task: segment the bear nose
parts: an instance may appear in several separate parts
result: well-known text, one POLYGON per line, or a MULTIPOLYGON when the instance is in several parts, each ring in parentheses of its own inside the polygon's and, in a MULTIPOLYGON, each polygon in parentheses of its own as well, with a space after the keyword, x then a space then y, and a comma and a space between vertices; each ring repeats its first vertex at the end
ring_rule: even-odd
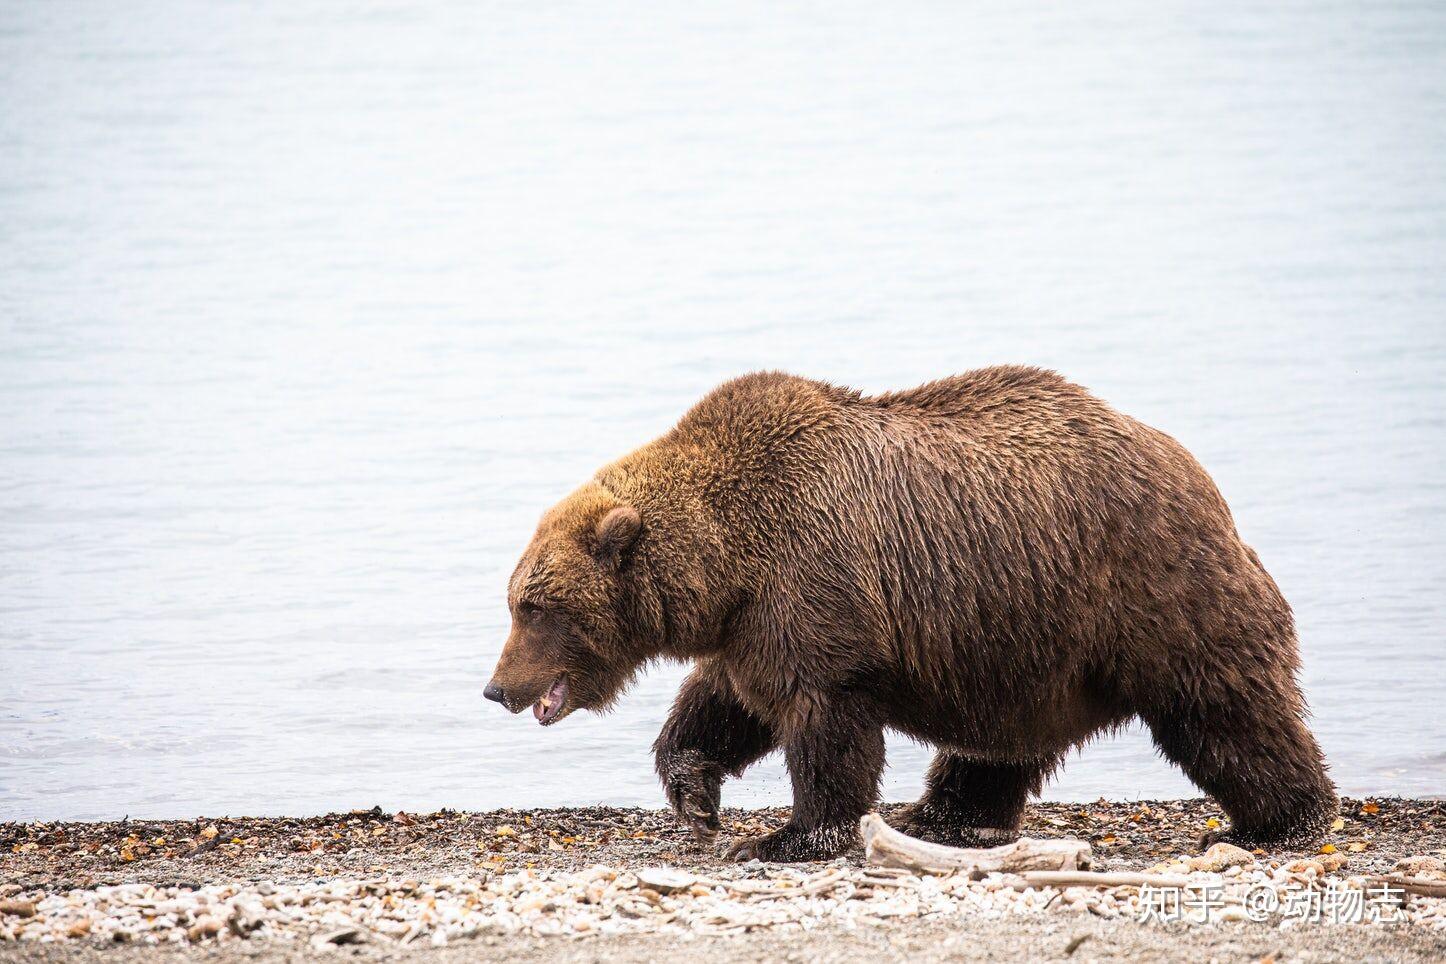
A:
POLYGON ((483 694, 486 699, 500 703, 504 702, 505 696, 503 688, 494 682, 490 682, 484 689, 483 694))

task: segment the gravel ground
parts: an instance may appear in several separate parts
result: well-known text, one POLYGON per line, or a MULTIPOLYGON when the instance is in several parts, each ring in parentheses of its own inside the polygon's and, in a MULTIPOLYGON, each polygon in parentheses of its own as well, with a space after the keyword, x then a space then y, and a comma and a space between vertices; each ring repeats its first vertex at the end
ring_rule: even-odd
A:
MULTIPOLYGON (((687 953, 708 959, 963 959, 992 956, 1071 957, 1071 959, 1288 959, 1446 960, 1446 900, 1412 898, 1411 918, 1419 923, 1299 926, 1230 922, 1207 925, 1138 923, 1133 893, 1018 893, 1009 888, 947 879, 911 878, 906 887, 884 886, 861 867, 860 854, 833 863, 785 867, 723 864, 715 849, 697 844, 664 811, 607 808, 393 815, 380 809, 312 818, 202 818, 194 821, 0 824, 0 908, 6 899, 40 907, 34 923, 61 939, 74 924, 69 940, 0 943, 0 955, 33 959, 133 956, 263 960, 314 954, 315 948, 359 957, 513 957, 522 954, 543 960, 650 960, 687 942, 687 953), (660 898, 636 872, 667 865, 693 875, 693 888, 660 898), (494 913, 499 906, 514 914, 511 933, 455 923, 457 914, 494 913), (142 947, 153 933, 144 926, 118 943, 113 937, 118 913, 139 913, 160 938, 178 942, 142 947), (273 918, 249 931, 230 922, 236 905, 266 901, 273 918), (739 897, 738 887, 829 887, 811 897, 739 897), (363 918, 363 943, 335 946, 325 936, 344 934, 348 920, 363 918), (406 922, 420 914, 427 926, 416 941, 406 922), (454 938, 447 947, 435 936, 450 919, 454 938), (111 908, 81 928, 76 915, 94 915, 96 906, 111 908), (565 936, 537 937, 547 927, 565 936)), ((1223 818, 1208 800, 1037 805, 1029 809, 1024 833, 1033 837, 1078 837, 1092 842, 1096 870, 1145 870, 1195 851, 1194 841, 1223 818)), ((1321 859, 1336 877, 1388 871, 1403 857, 1446 854, 1446 802, 1403 799, 1347 800, 1323 853, 1312 848, 1255 854, 1254 877, 1286 887, 1311 886, 1289 870, 1293 860, 1321 859)), ((786 810, 726 811, 725 833, 759 833, 785 820, 786 810)), ((19 916, 0 917, 9 934, 26 934, 19 916)))
MULTIPOLYGON (((464 961, 524 959, 541 964, 657 964, 681 950, 690 961, 831 962, 1009 961, 1256 962, 1418 962, 1436 964, 1446 958, 1446 938, 1367 928, 1310 927, 1282 933, 1266 925, 1234 924, 1202 929, 1184 925, 1167 928, 1124 921, 1077 920, 1051 917, 971 921, 921 921, 863 930, 828 929, 804 934, 768 932, 700 939, 681 948, 675 941, 642 934, 581 941, 487 937, 462 945, 401 951, 368 944, 333 952, 326 957, 366 962, 403 959, 409 964, 459 964, 464 961)), ((233 944, 214 948, 71 945, 0 946, 0 956, 60 964, 150 964, 154 962, 234 964, 317 959, 311 949, 233 944)))

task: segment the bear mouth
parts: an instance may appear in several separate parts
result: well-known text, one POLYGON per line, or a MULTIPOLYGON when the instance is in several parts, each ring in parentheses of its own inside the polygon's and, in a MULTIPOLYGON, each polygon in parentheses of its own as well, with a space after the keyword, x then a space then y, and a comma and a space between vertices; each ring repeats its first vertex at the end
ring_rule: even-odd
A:
POLYGON ((550 686, 544 695, 535 702, 532 707, 534 715, 538 722, 544 726, 550 725, 562 716, 567 701, 568 691, 568 685, 565 677, 559 677, 550 686))

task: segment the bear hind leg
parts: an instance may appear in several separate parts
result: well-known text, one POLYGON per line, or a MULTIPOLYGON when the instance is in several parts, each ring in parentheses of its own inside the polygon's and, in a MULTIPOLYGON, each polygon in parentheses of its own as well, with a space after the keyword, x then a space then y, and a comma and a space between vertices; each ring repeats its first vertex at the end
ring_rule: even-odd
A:
POLYGON ((899 829, 913 836, 932 842, 956 846, 994 846, 1017 839, 1026 801, 1041 790, 1043 783, 1061 762, 1058 756, 1004 762, 965 757, 951 751, 941 750, 934 758, 926 779, 926 792, 920 800, 906 809, 895 821, 899 829))
POLYGON ((1197 785, 1216 799, 1232 821, 1227 830, 1202 838, 1202 844, 1223 840, 1252 848, 1301 840, 1320 835, 1340 807, 1317 743, 1301 717, 1302 700, 1292 684, 1288 693, 1257 693, 1215 703, 1176 705, 1144 716, 1159 749, 1197 785))

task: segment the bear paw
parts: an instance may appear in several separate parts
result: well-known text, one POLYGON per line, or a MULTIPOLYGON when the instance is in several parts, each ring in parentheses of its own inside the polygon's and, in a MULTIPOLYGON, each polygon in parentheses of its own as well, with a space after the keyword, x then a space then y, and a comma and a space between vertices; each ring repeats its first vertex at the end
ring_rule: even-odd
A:
POLYGON ((787 825, 774 832, 760 836, 740 839, 728 847, 727 858, 739 862, 758 860, 769 862, 798 862, 827 860, 836 857, 857 843, 857 824, 850 823, 842 825, 819 827, 808 829, 787 825))
POLYGON ((1261 826, 1252 827, 1242 826, 1234 821, 1226 827, 1200 834, 1196 844, 1202 852, 1216 843, 1228 843, 1248 850, 1265 849, 1282 849, 1314 846, 1324 838, 1331 822, 1339 812, 1339 805, 1333 797, 1319 805, 1261 826))
POLYGON ((1217 843, 1223 843, 1249 850, 1278 850, 1312 846, 1320 841, 1323 835, 1319 828, 1285 831, 1264 831, 1250 832, 1229 827, 1222 829, 1202 832, 1196 839, 1197 849, 1202 853, 1217 843))
POLYGON ((962 821, 958 815, 949 813, 921 802, 908 808, 890 823, 898 830, 910 836, 932 843, 960 847, 993 847, 1008 844, 1018 839, 1018 829, 976 826, 962 821))
POLYGON ((671 807, 697 840, 706 843, 715 840, 721 826, 719 815, 722 779, 721 768, 707 760, 697 751, 690 750, 671 755, 665 760, 660 760, 658 768, 661 775, 666 797, 671 807))

